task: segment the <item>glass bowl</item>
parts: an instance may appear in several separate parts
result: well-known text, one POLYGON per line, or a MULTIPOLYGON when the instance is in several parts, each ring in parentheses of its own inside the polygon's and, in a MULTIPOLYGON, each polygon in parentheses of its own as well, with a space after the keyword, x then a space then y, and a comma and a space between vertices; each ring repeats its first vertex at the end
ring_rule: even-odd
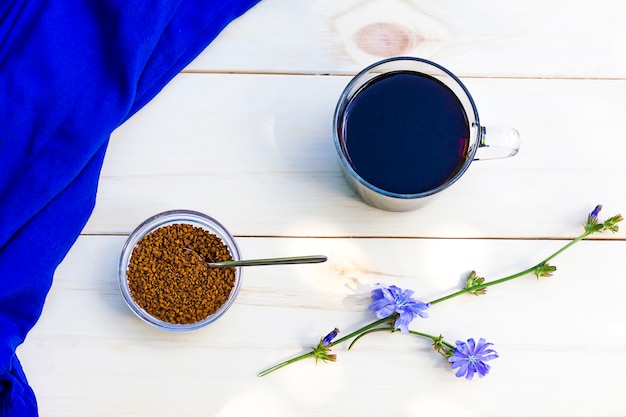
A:
POLYGON ((176 224, 186 224, 201 228, 217 236, 226 246, 233 260, 241 260, 239 249, 232 235, 216 220, 204 214, 189 210, 174 210, 161 213, 151 217, 139 225, 129 236, 122 249, 118 271, 118 282, 123 298, 131 310, 141 319, 145 322, 160 329, 176 332, 190 331, 204 327, 213 322, 225 314, 235 301, 241 286, 241 267, 234 267, 234 284, 226 301, 215 312, 196 322, 183 324, 164 321, 149 313, 139 305, 132 295, 127 271, 135 248, 141 239, 159 228, 176 224))

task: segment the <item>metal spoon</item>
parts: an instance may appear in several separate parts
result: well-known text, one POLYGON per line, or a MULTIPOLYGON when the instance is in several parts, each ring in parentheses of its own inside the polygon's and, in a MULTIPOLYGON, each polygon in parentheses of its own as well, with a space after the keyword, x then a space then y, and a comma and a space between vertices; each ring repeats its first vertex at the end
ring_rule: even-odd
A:
POLYGON ((306 256, 293 257, 271 258, 246 260, 215 262, 207 262, 196 252, 189 248, 184 248, 182 249, 193 253, 203 262, 212 268, 219 267, 253 266, 270 265, 300 264, 325 262, 328 258, 322 255, 306 256))

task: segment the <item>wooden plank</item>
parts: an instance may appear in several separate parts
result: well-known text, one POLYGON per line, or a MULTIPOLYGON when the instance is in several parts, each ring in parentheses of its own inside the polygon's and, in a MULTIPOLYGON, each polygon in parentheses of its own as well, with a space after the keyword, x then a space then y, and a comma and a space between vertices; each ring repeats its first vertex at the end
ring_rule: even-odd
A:
POLYGON ((626 3, 619 0, 577 1, 555 1, 517 0, 504 3, 496 0, 443 1, 407 0, 346 0, 296 1, 264 0, 229 26, 187 69, 193 71, 287 72, 324 74, 331 73, 353 73, 381 58, 397 55, 412 55, 434 60, 463 76, 599 78, 624 78, 626 74, 626 26, 622 23, 626 12, 626 3))
POLYGON ((513 126, 519 130, 523 141, 520 153, 511 159, 475 162, 464 177, 429 205, 411 213, 390 213, 368 207, 352 194, 341 177, 332 139, 331 119, 336 101, 350 77, 265 75, 181 74, 153 101, 113 134, 103 169, 97 207, 84 233, 127 234, 147 217, 164 210, 183 208, 204 212, 222 221, 235 235, 256 236, 393 236, 444 237, 568 237, 578 234, 587 212, 600 202, 609 216, 626 210, 626 195, 621 191, 626 181, 626 144, 622 136, 622 117, 626 112, 626 81, 499 79, 467 78, 463 80, 474 95, 483 124, 513 126))
POLYGON ((332 348, 339 356, 338 363, 315 365, 313 361, 301 362, 260 379, 255 373, 306 349, 335 326, 344 334, 374 319, 367 309, 369 294, 376 282, 416 290, 416 297, 431 300, 457 288, 471 268, 491 280, 533 265, 563 244, 557 241, 503 241, 491 240, 238 238, 244 256, 255 257, 326 253, 330 260, 325 264, 246 268, 241 294, 228 314, 209 327, 186 335, 160 331, 143 323, 125 306, 116 284, 117 259, 125 237, 81 236, 59 268, 41 319, 17 352, 38 398, 42 416, 145 416, 240 415, 273 416, 488 415, 568 415, 593 416, 622 415, 626 410, 621 393, 626 383, 626 364, 616 358, 626 355, 626 335, 623 324, 626 308, 622 300, 626 285, 622 275, 613 273, 626 269, 626 242, 586 241, 578 244, 553 261, 559 267, 554 277, 537 280, 531 275, 490 289, 485 297, 463 296, 431 307, 429 319, 415 319, 413 329, 444 335, 452 340, 485 337, 500 354, 487 377, 471 381, 459 380, 425 340, 399 334, 377 334, 363 338, 349 353, 343 344, 332 348))

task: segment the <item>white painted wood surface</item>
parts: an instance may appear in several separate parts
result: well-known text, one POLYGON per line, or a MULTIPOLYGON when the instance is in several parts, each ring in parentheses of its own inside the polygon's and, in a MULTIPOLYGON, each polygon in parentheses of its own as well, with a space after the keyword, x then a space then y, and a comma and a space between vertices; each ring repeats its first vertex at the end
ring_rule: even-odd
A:
POLYGON ((259 379, 255 373, 308 348, 336 326, 345 334, 374 319, 367 310, 369 291, 378 282, 412 288, 427 301, 457 288, 465 272, 474 268, 490 280, 528 267, 556 248, 563 242, 535 241, 392 239, 239 238, 243 254, 256 257, 280 253, 327 253, 330 260, 326 264, 246 268, 240 297, 227 315, 209 327, 190 334, 173 334, 151 328, 132 315, 119 294, 116 282, 118 253, 126 237, 83 236, 60 268, 40 322, 19 353, 34 388, 44 416, 294 416, 460 415, 505 416, 621 415, 625 409, 622 392, 626 382, 626 366, 621 359, 626 349, 624 279, 626 243, 622 241, 589 241, 580 243, 553 263, 559 268, 554 277, 538 280, 530 276, 491 289, 485 297, 464 296, 431 307, 429 318, 413 322, 413 329, 443 334, 451 340, 484 337, 493 342, 500 355, 485 378, 468 381, 457 379, 427 341, 398 334, 377 334, 361 339, 349 353, 343 344, 334 348, 339 362, 317 365, 310 359, 259 379))
POLYGON ((583 0, 558 1, 514 0, 504 2, 496 0, 472 1, 440 0, 304 0, 296 1, 265 0, 229 27, 220 41, 213 44, 189 66, 189 70, 269 72, 288 73, 296 72, 322 74, 353 73, 386 55, 415 55, 436 61, 464 76, 563 78, 623 78, 626 74, 626 26, 623 22, 626 11, 626 3, 619 0, 599 0, 591 2, 583 0), (387 24, 388 31, 372 30, 372 25, 387 24))
POLYGON ((162 210, 185 207, 198 210, 218 218, 237 235, 405 236, 448 237, 562 237, 578 233, 581 214, 602 202, 609 211, 626 207, 626 193, 621 192, 626 181, 626 148, 622 126, 626 107, 626 80, 465 79, 467 86, 474 95, 484 124, 511 126, 519 129, 523 143, 519 154, 511 159, 474 162, 462 179, 423 209, 405 214, 383 212, 366 206, 352 194, 342 179, 332 139, 332 114, 336 102, 349 77, 273 75, 183 74, 113 136, 102 175, 98 205, 85 233, 127 234, 142 220, 162 210))
POLYGON ((457 287, 470 269, 492 280, 532 265, 579 233, 587 212, 600 202, 606 207, 601 216, 626 212, 626 146, 623 125, 626 108, 626 3, 619 1, 472 1, 346 0, 292 1, 264 0, 232 25, 155 99, 113 134, 103 170, 96 209, 80 238, 58 270, 41 319, 17 352, 38 398, 42 416, 435 416, 624 416, 626 412, 622 391, 626 383, 626 328, 624 232, 579 243, 554 261, 559 271, 549 279, 525 277, 492 289, 483 297, 464 296, 432 307, 429 319, 413 322, 414 329, 443 334, 452 340, 486 337, 500 353, 488 377, 472 381, 458 380, 426 341, 402 335, 376 334, 360 340, 353 352, 337 345, 338 363, 302 362, 260 379, 255 373, 308 348, 336 325, 345 334, 370 320, 367 296, 377 282, 414 289, 419 297, 429 301, 457 287), (458 183, 425 208, 409 213, 390 213, 370 208, 351 194, 340 175, 331 136, 331 117, 337 98, 352 74, 386 53, 418 55, 439 62, 460 75, 475 98, 483 124, 517 127, 522 137, 522 149, 513 159, 476 162, 458 183), (173 208, 195 209, 216 217, 234 233, 246 258, 321 253, 330 256, 327 264, 246 268, 241 292, 231 312, 210 327, 186 335, 157 331, 138 320, 124 304, 117 286, 117 260, 125 237, 146 217, 173 208))

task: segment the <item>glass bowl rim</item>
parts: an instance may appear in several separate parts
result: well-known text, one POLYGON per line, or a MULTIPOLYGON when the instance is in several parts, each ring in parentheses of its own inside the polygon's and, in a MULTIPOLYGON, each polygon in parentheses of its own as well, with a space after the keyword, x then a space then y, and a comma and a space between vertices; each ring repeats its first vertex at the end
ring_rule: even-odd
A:
POLYGON ((175 332, 190 331, 204 327, 222 317, 233 304, 238 295, 241 285, 241 277, 242 271, 241 267, 235 267, 235 282, 227 300, 216 312, 197 322, 186 324, 178 324, 166 322, 155 317, 139 306, 131 296, 128 284, 127 270, 134 248, 142 237, 161 227, 173 224, 189 224, 200 227, 211 232, 220 238, 230 251, 233 260, 241 260, 240 250, 234 238, 222 224, 212 217, 197 211, 181 209, 176 209, 162 212, 154 215, 143 221, 130 233, 121 250, 118 267, 118 284, 121 293, 126 303, 133 313, 145 322, 159 329, 175 332))

